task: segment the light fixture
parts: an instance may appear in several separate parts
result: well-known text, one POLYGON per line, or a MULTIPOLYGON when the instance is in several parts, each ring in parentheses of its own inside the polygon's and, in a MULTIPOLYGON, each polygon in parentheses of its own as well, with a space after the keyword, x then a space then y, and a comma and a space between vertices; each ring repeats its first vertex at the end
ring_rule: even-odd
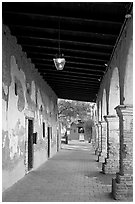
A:
POLYGON ((125 17, 127 19, 132 17, 132 15, 130 14, 126 14, 125 17))
POLYGON ((60 20, 59 22, 59 34, 58 39, 59 37, 58 42, 58 49, 59 53, 57 55, 56 53, 56 57, 53 59, 56 69, 59 70, 63 70, 65 63, 65 61, 64 54, 61 54, 60 49, 60 20))

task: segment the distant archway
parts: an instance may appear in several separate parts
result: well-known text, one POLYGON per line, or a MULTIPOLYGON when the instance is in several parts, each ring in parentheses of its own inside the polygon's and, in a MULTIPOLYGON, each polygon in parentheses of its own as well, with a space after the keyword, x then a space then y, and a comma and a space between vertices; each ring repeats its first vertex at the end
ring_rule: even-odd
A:
POLYGON ((114 68, 111 79, 109 94, 109 114, 112 115, 116 115, 116 112, 114 108, 120 104, 120 93, 119 78, 119 74, 117 66, 116 68, 114 68))

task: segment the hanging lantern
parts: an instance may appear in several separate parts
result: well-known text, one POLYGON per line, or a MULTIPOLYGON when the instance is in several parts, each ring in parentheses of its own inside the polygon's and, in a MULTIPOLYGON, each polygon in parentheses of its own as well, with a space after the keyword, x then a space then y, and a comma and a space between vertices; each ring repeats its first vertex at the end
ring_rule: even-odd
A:
POLYGON ((63 54, 61 54, 60 49, 60 20, 59 23, 59 35, 58 46, 59 54, 55 56, 57 57, 53 59, 55 66, 57 70, 63 70, 65 63, 66 62, 63 54))
POLYGON ((59 56, 53 59, 54 61, 55 66, 57 70, 63 70, 65 63, 65 58, 61 56, 59 56))

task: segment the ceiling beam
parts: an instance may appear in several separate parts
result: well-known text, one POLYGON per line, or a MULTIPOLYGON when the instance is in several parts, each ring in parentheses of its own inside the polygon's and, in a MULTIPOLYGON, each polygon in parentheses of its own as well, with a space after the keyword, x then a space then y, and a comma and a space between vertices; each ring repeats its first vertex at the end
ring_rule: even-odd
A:
POLYGON ((57 94, 59 91, 61 95, 64 94, 66 95, 67 92, 67 95, 72 95, 73 94, 75 96, 83 96, 81 97, 85 96, 83 97, 88 96, 92 96, 96 97, 96 93, 84 92, 82 95, 81 90, 79 91, 80 90, 76 91, 78 90, 73 91, 75 90, 71 90, 65 89, 67 90, 62 89, 64 90, 58 89, 57 90, 57 94))
POLYGON ((64 91, 67 92, 65 91, 70 91, 70 93, 73 93, 82 95, 86 94, 91 95, 92 94, 96 95, 98 91, 95 91, 91 89, 92 90, 87 90, 79 88, 72 89, 71 87, 63 87, 65 88, 59 87, 51 86, 53 90, 54 87, 54 92, 56 89, 56 92, 60 92, 64 91), (83 92, 83 94, 81 93, 79 92, 83 92))
MULTIPOLYGON (((100 67, 105 69, 106 68, 104 64, 103 65, 97 64, 87 63, 77 62, 66 59, 68 57, 65 56, 66 61, 66 65, 68 63, 69 64, 73 64, 86 66, 95 67, 100 67)), ((42 65, 46 65, 46 62, 45 64, 43 63, 38 63, 38 61, 42 62, 40 61, 47 62, 52 62, 53 61, 53 57, 52 59, 48 58, 50 59, 43 58, 39 58, 31 57, 31 58, 35 64, 42 65)), ((99 69, 99 70, 96 71, 103 71, 103 72, 106 70, 99 69)), ((88 70, 90 69, 85 69, 85 68, 83 69, 88 70)), ((48 66, 50 66, 49 63, 48 66)), ((75 68, 77 68, 76 66, 75 68)))
POLYGON ((57 71, 57 70, 53 72, 51 71, 47 73, 43 72, 40 72, 40 70, 38 70, 41 75, 43 76, 50 77, 48 76, 55 77, 60 77, 61 79, 66 77, 70 79, 74 79, 74 78, 78 80, 86 81, 87 80, 95 82, 96 82, 97 80, 98 84, 102 76, 96 76, 98 75, 90 76, 81 76, 80 78, 80 74, 78 77, 77 72, 75 75, 70 72, 64 72, 63 70, 61 71, 57 71))
MULTIPOLYGON (((90 102, 95 103, 96 101, 96 99, 94 99, 91 97, 92 98, 87 97, 83 98, 85 97, 75 97, 77 98, 73 97, 72 96, 72 100, 79 101, 90 102)), ((67 100, 65 99, 70 100, 71 100, 71 98, 67 96, 64 95, 62 96, 57 97, 59 98, 67 100)), ((58 96, 58 95, 57 94, 57 96, 58 96)))
POLYGON ((98 87, 96 87, 93 85, 86 86, 86 85, 78 83, 74 83, 70 84, 72 83, 66 81, 64 82, 65 81, 61 82, 63 81, 51 80, 47 80, 47 83, 57 86, 61 86, 64 87, 62 86, 66 87, 64 86, 68 87, 72 87, 72 89, 75 88, 80 88, 90 90, 91 89, 96 91, 100 88, 98 87))
POLYGON ((68 74, 61 76, 63 75, 55 75, 54 77, 54 74, 49 74, 47 75, 43 74, 43 75, 41 74, 45 80, 51 79, 54 80, 58 79, 62 81, 70 80, 70 84, 72 81, 72 84, 74 80, 74 82, 78 81, 76 82, 83 84, 81 83, 85 84, 89 84, 90 86, 91 82, 93 86, 93 83, 95 87, 95 85, 99 86, 100 85, 100 81, 97 79, 92 78, 88 77, 90 78, 83 77, 79 78, 78 76, 72 76, 71 78, 71 75, 66 75, 68 74))
POLYGON ((44 69, 45 70, 39 70, 42 75, 42 73, 49 74, 54 74, 52 75, 56 74, 63 75, 61 76, 68 74, 69 74, 71 78, 72 76, 73 75, 84 78, 88 78, 92 76, 94 76, 96 80, 96 77, 101 77, 104 75, 102 74, 103 75, 98 74, 94 74, 82 72, 67 71, 62 70, 62 71, 53 70, 49 70, 48 68, 48 70, 44 69), (58 73, 59 72, 61 73, 58 73))
MULTIPOLYGON (((80 53, 92 54, 104 56, 108 56, 109 57, 111 53, 98 52, 92 51, 81 50, 80 48, 80 50, 72 49, 62 48, 61 46, 61 51, 78 52, 77 53, 79 52, 80 53)), ((37 49, 37 48, 40 49, 57 50, 55 51, 57 52, 58 51, 58 47, 54 47, 44 46, 35 45, 31 44, 33 45, 22 43, 21 44, 22 46, 26 48, 27 47, 29 47, 37 49)))
MULTIPOLYGON (((95 104, 96 100, 96 97, 93 98, 93 96, 76 96, 72 95, 72 100, 81 101, 90 102, 94 102, 95 104)), ((57 95, 58 97, 59 98, 64 99, 71 100, 71 96, 68 96, 67 94, 63 94, 60 96, 61 95, 57 95)))
POLYGON ((82 95, 86 94, 91 95, 96 95, 97 93, 98 92, 94 92, 91 90, 88 91, 83 89, 77 88, 79 89, 75 88, 77 89, 68 88, 70 87, 65 87, 65 89, 61 87, 55 87, 53 85, 52 88, 54 87, 54 90, 56 90, 58 92, 68 92, 76 94, 74 95, 78 94, 82 95), (82 92, 84 93, 81 93, 82 92))
POLYGON ((57 95, 59 99, 60 98, 72 100, 71 99, 73 100, 80 101, 95 102, 96 102, 96 96, 95 95, 91 95, 85 94, 87 95, 81 95, 79 94, 75 95, 74 93, 68 94, 70 93, 62 93, 61 95, 57 95))
MULTIPOLYGON (((80 57, 68 55, 64 55, 64 57, 68 59, 71 59, 76 60, 74 59, 78 60, 91 61, 95 61, 99 63, 99 62, 102 63, 101 66, 105 64, 106 62, 106 60, 96 58, 92 58, 80 57)), ((44 58, 39 58, 39 55, 48 56, 46 57, 50 56, 53 60, 54 55, 53 54, 45 53, 31 51, 27 51, 27 54, 32 56, 30 57, 32 58, 36 58, 31 55, 36 55, 37 56, 38 54, 38 58, 42 60, 44 58)), ((93 65, 97 65, 99 64, 95 64, 93 65)))
POLYGON ((94 81, 89 80, 89 81, 71 78, 72 79, 65 77, 61 77, 63 78, 59 77, 55 76, 56 77, 49 76, 45 78, 44 76, 44 78, 47 82, 52 81, 50 82, 54 81, 52 82, 65 83, 70 83, 74 85, 79 84, 82 86, 92 87, 94 86, 95 90, 97 87, 97 90, 100 86, 99 82, 97 83, 94 81))
MULTIPOLYGON (((117 39, 117 35, 115 34, 99 33, 92 32, 76 31, 74 32, 70 30, 61 29, 60 31, 62 36, 62 34, 71 35, 84 37, 88 37, 90 38, 91 36, 103 39, 106 38, 112 38, 110 39, 115 40, 117 39)), ((35 26, 21 25, 8 23, 10 27, 14 28, 13 27, 29 30, 31 31, 32 30, 43 31, 51 33, 53 32, 54 34, 54 32, 57 33, 59 32, 59 29, 55 28, 39 27, 35 26)))
POLYGON ((121 22, 113 21, 108 21, 97 19, 99 20, 92 19, 76 18, 71 17, 59 16, 48 15, 38 14, 33 13, 19 12, 13 11, 3 10, 3 14, 8 14, 15 15, 17 18, 17 14, 18 15, 22 16, 20 17, 24 16, 28 16, 26 17, 30 16, 34 17, 33 19, 33 21, 35 17, 37 19, 38 17, 41 21, 41 19, 44 20, 48 19, 49 21, 51 20, 56 22, 61 21, 62 23, 62 21, 66 22, 64 21, 70 22, 68 21, 79 23, 77 22, 81 23, 79 22, 88 23, 96 23, 107 24, 111 25, 109 24, 118 25, 122 25, 122 23, 121 22))
POLYGON ((109 48, 113 49, 114 46, 109 44, 105 44, 89 43, 76 41, 64 40, 59 39, 61 40, 49 38, 37 37, 30 36, 26 35, 17 35, 15 36, 19 39, 29 39, 48 42, 48 41, 51 42, 59 43, 57 42, 71 44, 71 45, 75 44, 73 45, 88 46, 101 47, 105 48, 109 48))
POLYGON ((93 83, 95 88, 99 88, 99 83, 95 83, 95 81, 89 81, 91 80, 87 81, 86 80, 84 81, 79 81, 81 80, 78 81, 77 79, 73 79, 73 77, 70 81, 70 78, 63 77, 62 79, 59 77, 54 77, 50 76, 46 78, 48 82, 49 81, 53 81, 61 83, 70 83, 74 85, 75 84, 80 84, 82 87, 83 85, 89 87, 93 87, 93 83))
MULTIPOLYGON (((87 97, 89 96, 83 97, 76 97, 78 96, 74 97, 74 94, 72 97, 72 100, 79 101, 90 102, 95 103, 96 102, 96 98, 93 99, 93 97, 87 97)), ((64 99, 71 100, 71 95, 70 97, 66 95, 64 95, 64 94, 60 96, 57 94, 58 98, 64 99)))
MULTIPOLYGON (((81 67, 77 66, 79 67, 67 66, 68 63, 71 64, 69 63, 71 62, 66 62, 66 64, 64 68, 64 70, 70 69, 68 70, 75 70, 73 71, 78 70, 82 70, 83 72, 78 72, 83 74, 84 70, 85 71, 92 72, 100 72, 102 76, 105 72, 105 68, 104 66, 104 70, 95 68, 96 66, 94 68, 94 64, 93 67, 93 68, 94 69, 81 67)), ((50 69, 46 68, 48 67, 50 67, 54 68, 54 64, 49 64, 41 63, 36 63, 33 59, 33 63, 34 63, 36 67, 41 68, 39 67, 44 67, 43 71, 51 71, 49 70, 56 71, 53 69, 48 68, 50 69)), ((90 66, 89 63, 88 66, 90 66)), ((88 74, 90 73, 85 73, 88 74)), ((53 61, 51 62, 53 63, 53 61)))

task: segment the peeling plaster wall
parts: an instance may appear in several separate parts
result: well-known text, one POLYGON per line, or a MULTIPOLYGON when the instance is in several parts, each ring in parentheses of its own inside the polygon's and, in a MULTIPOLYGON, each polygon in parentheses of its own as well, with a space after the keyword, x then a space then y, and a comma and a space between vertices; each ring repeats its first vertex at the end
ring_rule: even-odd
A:
POLYGON ((47 160, 47 128, 48 126, 52 127, 51 156, 55 154, 57 150, 56 144, 57 138, 56 139, 58 126, 57 117, 57 96, 53 91, 42 78, 24 52, 22 52, 21 46, 18 45, 16 38, 10 35, 10 31, 7 26, 3 25, 2 44, 2 111, 2 167, 3 191, 9 187, 19 179, 25 175, 26 171, 26 153, 27 155, 26 146, 26 142, 28 141, 27 134, 26 117, 33 117, 34 128, 33 132, 37 132, 37 144, 32 145, 34 148, 33 169, 37 167, 47 160), (45 136, 43 139, 43 122, 45 122, 45 136))
MULTIPOLYGON (((113 72, 116 67, 118 68, 119 88, 120 102, 116 105, 123 104, 133 104, 133 21, 132 16, 131 18, 127 20, 126 25, 122 33, 119 41, 116 48, 109 66, 107 71, 101 83, 100 89, 97 98, 97 104, 102 100, 103 96, 103 91, 105 88, 106 92, 107 110, 107 114, 109 114, 109 106, 114 109, 113 105, 114 104, 109 104, 110 91, 111 87, 111 81, 113 74, 113 72)), ((116 80, 114 79, 113 79, 114 81, 116 80)), ((110 102, 111 103, 111 99, 110 102)))

